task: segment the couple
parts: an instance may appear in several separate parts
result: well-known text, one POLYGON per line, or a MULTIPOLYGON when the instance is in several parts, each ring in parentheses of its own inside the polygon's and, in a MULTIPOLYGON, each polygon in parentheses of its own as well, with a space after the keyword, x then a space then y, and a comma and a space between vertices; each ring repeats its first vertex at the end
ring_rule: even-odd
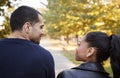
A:
MULTIPOLYGON (((40 46, 39 47, 39 42, 41 37, 43 34, 43 29, 44 25, 42 15, 41 13, 30 7, 26 6, 22 6, 18 8, 12 13, 10 20, 10 24, 12 31, 11 35, 7 38, 3 39, 0 40, 0 78, 55 78, 54 65, 54 61, 52 55, 46 50, 40 46)), ((58 74, 57 78, 110 78, 109 75, 104 69, 102 65, 104 61, 108 59, 110 56, 110 61, 113 72, 113 77, 115 78, 119 78, 120 76, 120 52, 119 48, 120 44, 120 40, 118 36, 117 35, 113 35, 109 36, 106 34, 102 32, 91 32, 83 36, 77 49, 76 50, 76 60, 81 61, 85 62, 84 63, 77 67, 71 68, 73 69, 66 70, 58 74)))

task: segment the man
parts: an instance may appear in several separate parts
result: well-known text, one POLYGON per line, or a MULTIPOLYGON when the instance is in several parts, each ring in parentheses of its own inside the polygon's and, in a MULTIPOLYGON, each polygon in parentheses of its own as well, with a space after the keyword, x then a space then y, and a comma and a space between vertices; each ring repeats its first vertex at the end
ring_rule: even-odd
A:
POLYGON ((43 19, 41 13, 40 13, 34 9, 30 7, 26 6, 21 6, 13 12, 10 19, 10 23, 12 31, 11 35, 7 38, 0 40, 0 78, 55 78, 54 69, 54 61, 52 55, 46 50, 40 46, 39 47, 39 42, 43 33, 43 25, 44 27, 43 19))

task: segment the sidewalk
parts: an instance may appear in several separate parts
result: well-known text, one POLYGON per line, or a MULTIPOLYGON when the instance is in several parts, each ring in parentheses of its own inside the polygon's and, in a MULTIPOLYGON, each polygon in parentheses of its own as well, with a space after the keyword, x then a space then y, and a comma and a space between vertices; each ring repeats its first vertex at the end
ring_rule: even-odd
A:
POLYGON ((76 64, 74 64, 61 54, 61 52, 62 48, 58 46, 54 46, 52 45, 52 41, 49 39, 42 39, 41 42, 41 44, 39 44, 45 48, 50 51, 53 56, 55 63, 55 72, 57 77, 58 73, 62 71, 63 70, 68 69, 76 66, 74 65, 76 64))

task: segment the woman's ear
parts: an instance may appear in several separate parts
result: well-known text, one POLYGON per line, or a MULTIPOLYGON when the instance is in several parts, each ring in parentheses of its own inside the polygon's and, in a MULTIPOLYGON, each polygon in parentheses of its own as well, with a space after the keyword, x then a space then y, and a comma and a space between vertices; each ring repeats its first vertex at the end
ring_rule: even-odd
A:
POLYGON ((88 50, 87 55, 86 53, 86 57, 90 57, 90 56, 94 55, 94 54, 96 50, 94 47, 90 47, 88 50))

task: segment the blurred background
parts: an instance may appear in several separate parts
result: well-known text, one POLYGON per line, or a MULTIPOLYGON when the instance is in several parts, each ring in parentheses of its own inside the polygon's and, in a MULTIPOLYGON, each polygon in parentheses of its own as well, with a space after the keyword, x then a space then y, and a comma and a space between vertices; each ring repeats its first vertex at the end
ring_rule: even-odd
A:
POLYGON ((110 34, 115 33, 120 34, 120 1, 118 0, 33 0, 0 0, 0 38, 3 38, 10 34, 11 32, 9 24, 9 18, 13 10, 22 5, 25 5, 33 7, 38 10, 43 14, 45 25, 45 34, 51 38, 54 38, 64 40, 69 44, 69 40, 73 40, 78 41, 79 38, 83 35, 91 31, 100 31, 98 30, 105 32, 110 35, 110 34))
MULTIPOLYGON (((0 39, 7 37, 11 32, 10 26, 9 23, 9 18, 13 10, 22 5, 25 5, 30 6, 38 10, 43 14, 45 25, 45 32, 46 36, 43 38, 49 38, 55 41, 52 41, 54 46, 58 45, 62 45, 62 51, 63 55, 64 55, 71 60, 74 64, 79 64, 75 62, 74 62, 73 58, 74 58, 73 54, 75 53, 75 48, 81 37, 83 35, 89 32, 94 31, 101 31, 105 32, 109 35, 114 33, 116 34, 120 34, 120 0, 0 0, 0 39), (72 57, 72 61, 71 59, 72 57)), ((106 70, 112 74, 109 62, 109 59, 105 64, 106 70)))

